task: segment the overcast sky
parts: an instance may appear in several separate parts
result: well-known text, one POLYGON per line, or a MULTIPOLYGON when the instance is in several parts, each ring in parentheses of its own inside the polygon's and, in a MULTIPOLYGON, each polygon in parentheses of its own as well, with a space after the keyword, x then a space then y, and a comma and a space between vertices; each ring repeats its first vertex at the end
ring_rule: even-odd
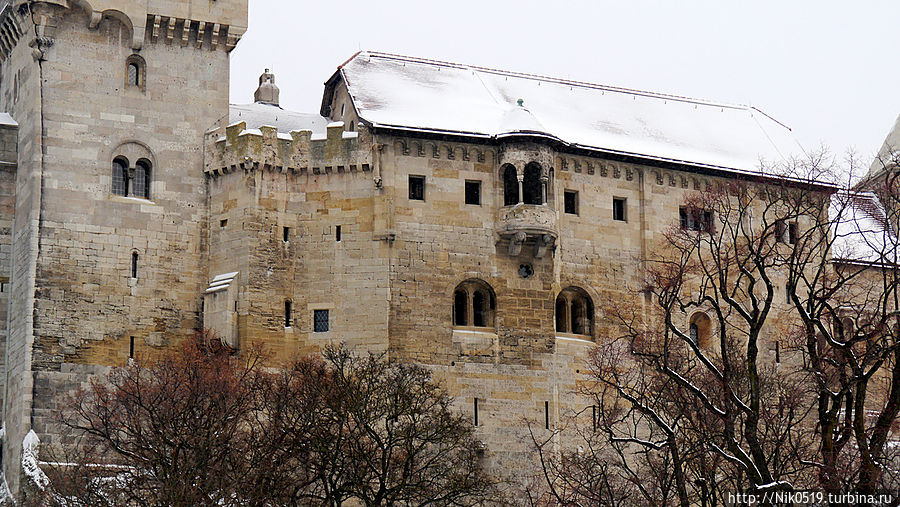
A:
POLYGON ((874 156, 900 112, 900 0, 757 0, 751 1, 719 0, 653 0, 533 1, 457 0, 453 2, 381 0, 357 1, 250 0, 250 28, 232 55, 231 102, 250 103, 260 74, 266 66, 275 72, 284 109, 318 113, 324 82, 342 63, 359 50, 381 51, 461 63, 756 106, 790 127, 804 147, 826 146, 839 155, 851 148, 864 157, 874 156))

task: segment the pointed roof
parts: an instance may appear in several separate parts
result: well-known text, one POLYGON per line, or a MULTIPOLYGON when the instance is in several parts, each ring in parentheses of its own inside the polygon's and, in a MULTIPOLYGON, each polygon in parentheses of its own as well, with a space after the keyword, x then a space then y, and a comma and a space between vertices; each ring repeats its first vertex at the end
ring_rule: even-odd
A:
POLYGON ((754 107, 725 104, 704 100, 396 55, 372 52, 359 52, 342 65, 328 83, 324 104, 329 103, 337 78, 345 82, 360 118, 375 127, 497 139, 527 125, 539 125, 540 134, 552 137, 568 146, 692 165, 759 174, 760 162, 776 163, 802 153, 802 149, 787 127, 754 107), (515 109, 519 98, 524 100, 530 118, 515 109))

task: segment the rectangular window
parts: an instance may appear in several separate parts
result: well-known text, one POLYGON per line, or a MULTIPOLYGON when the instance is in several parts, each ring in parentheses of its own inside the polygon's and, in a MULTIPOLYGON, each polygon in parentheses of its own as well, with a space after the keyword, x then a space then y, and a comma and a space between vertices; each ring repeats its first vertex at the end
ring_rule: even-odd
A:
POLYGON ((613 198, 613 220, 618 221, 626 221, 626 198, 613 198))
POLYGON ((786 237, 785 239, 786 231, 786 226, 784 220, 777 220, 774 225, 774 229, 775 239, 776 242, 782 243, 786 242, 786 237))
POLYGON ((284 304, 284 328, 288 328, 292 327, 292 302, 288 300, 284 304))
POLYGON ((578 215, 578 192, 574 191, 566 190, 564 193, 564 213, 571 214, 578 215))
POLYGON ((8 282, 0 282, 0 293, 4 293, 7 292, 8 286, 8 282))
POLYGON ((227 226, 228 221, 227 219, 224 219, 220 220, 220 227, 224 228, 225 227, 227 226))
POLYGON ((474 426, 478 427, 479 423, 478 404, 478 398, 474 398, 474 426))
POLYGON ((287 243, 290 239, 290 228, 288 227, 283 227, 283 241, 287 243))
POLYGON ((776 363, 780 363, 780 342, 776 340, 775 345, 775 361, 776 363))
POLYGON ((337 242, 341 242, 342 240, 342 226, 338 225, 335 228, 335 241, 337 242))
POLYGON ((704 232, 712 232, 713 228, 713 216, 711 211, 686 207, 680 207, 680 224, 682 229, 704 232))
POLYGON ((409 176, 409 200, 416 200, 425 201, 425 176, 409 176))
POLYGON ((798 225, 795 221, 788 224, 788 238, 789 244, 793 245, 797 244, 799 237, 799 232, 798 225))
POLYGON ((792 285, 789 281, 785 286, 785 298, 787 303, 791 302, 792 285))
POLYGON ((136 253, 132 253, 131 266, 131 278, 137 278, 138 270, 138 254, 136 253))
POLYGON ((481 181, 476 181, 467 180, 465 183, 465 204, 470 205, 481 205, 481 181))
POLYGON ((549 429, 550 427, 549 406, 549 402, 545 400, 545 429, 549 429))
POLYGON ((314 319, 314 332, 319 333, 329 332, 329 310, 325 309, 326 310, 314 310, 313 321, 314 319))
POLYGON ((134 359, 135 347, 135 337, 131 335, 130 340, 129 357, 130 359, 134 359))

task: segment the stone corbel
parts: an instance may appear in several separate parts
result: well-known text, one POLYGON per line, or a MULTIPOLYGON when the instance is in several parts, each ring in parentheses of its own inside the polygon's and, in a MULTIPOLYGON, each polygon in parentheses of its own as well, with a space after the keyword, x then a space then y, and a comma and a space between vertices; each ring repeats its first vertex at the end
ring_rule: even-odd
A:
POLYGON ((520 231, 510 238, 509 250, 508 251, 510 256, 516 257, 520 254, 524 243, 528 235, 524 232, 520 231))
POLYGON ((92 11, 90 15, 89 28, 93 30, 98 28, 103 16, 102 12, 96 11, 92 11))
POLYGON ((534 257, 539 259, 544 257, 549 247, 553 245, 554 239, 552 235, 546 234, 539 237, 536 242, 534 253, 534 257))

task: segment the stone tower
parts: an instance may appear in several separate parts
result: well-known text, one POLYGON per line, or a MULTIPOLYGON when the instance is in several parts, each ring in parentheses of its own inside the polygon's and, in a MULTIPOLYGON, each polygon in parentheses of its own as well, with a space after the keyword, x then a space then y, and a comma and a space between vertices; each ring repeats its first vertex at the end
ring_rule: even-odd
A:
POLYGON ((200 298, 207 276, 202 259, 206 229, 206 192, 201 151, 204 133, 228 115, 229 54, 246 29, 248 0, 0 0, 0 109, 11 116, 1 122, 0 221, 12 224, 0 232, 0 257, 11 251, 11 263, 0 268, 0 282, 12 284, 0 299, 10 295, 6 346, 3 470, 13 495, 21 488, 23 439, 32 429, 45 445, 54 443, 52 420, 66 393, 106 367, 126 364, 129 358, 190 334, 199 324, 200 298), (18 142, 5 143, 9 132, 18 142))

